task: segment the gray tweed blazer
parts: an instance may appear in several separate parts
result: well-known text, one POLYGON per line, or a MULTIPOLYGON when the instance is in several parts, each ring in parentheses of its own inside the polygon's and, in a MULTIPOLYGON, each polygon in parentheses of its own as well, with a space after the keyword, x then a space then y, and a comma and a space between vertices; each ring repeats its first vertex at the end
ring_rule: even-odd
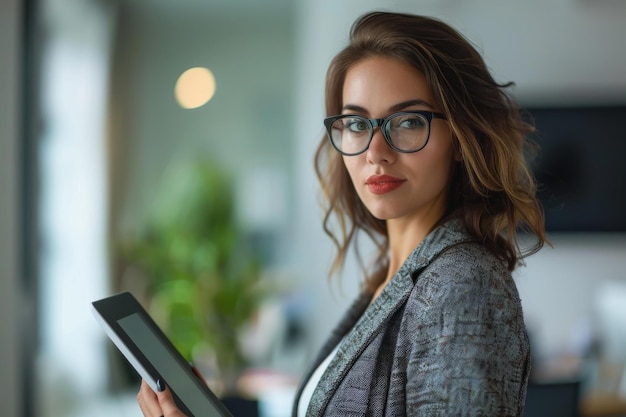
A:
POLYGON ((515 284, 505 265, 479 244, 473 242, 458 220, 452 220, 437 228, 415 249, 376 300, 370 304, 371 295, 364 293, 357 299, 331 335, 297 391, 293 412, 296 417, 297 404, 304 386, 317 366, 340 343, 339 348, 313 393, 306 417, 329 416, 522 416, 530 368, 529 345, 519 297, 515 284))

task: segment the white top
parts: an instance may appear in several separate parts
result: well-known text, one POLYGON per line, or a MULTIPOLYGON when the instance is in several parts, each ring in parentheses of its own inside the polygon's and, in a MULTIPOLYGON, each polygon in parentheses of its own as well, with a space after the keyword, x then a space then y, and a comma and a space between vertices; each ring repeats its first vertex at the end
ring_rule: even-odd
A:
POLYGON ((339 344, 335 348, 317 368, 311 376, 307 382, 305 386, 299 399, 298 406, 297 417, 306 417, 306 412, 308 407, 314 391, 318 384, 323 374, 327 368, 329 364, 336 354, 339 344))

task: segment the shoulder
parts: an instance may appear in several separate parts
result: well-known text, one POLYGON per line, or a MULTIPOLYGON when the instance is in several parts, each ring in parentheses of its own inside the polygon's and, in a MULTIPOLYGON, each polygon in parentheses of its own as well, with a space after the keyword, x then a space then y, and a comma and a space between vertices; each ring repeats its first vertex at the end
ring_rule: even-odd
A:
POLYGON ((478 242, 467 232, 460 219, 453 219, 444 223, 431 232, 424 240, 411 254, 403 266, 407 270, 401 270, 401 273, 408 273, 412 275, 414 282, 437 278, 441 276, 450 278, 454 276, 456 281, 471 281, 478 279, 485 281, 501 279, 509 283, 511 275, 505 262, 497 257, 483 245, 478 242))
POLYGON ((468 315, 474 318, 470 321, 483 322, 513 321, 521 323, 523 319, 520 300, 516 285, 505 262, 497 257, 483 245, 476 241, 467 233, 459 219, 446 222, 434 230, 413 252, 403 267, 400 275, 411 277, 412 287, 404 309, 405 319, 411 320, 416 319, 422 322, 461 315, 467 319, 468 315))
POLYGON ((499 321, 499 319, 507 321, 515 317, 522 321, 521 301, 514 281, 504 262, 499 259, 479 243, 469 241, 458 243, 448 247, 431 260, 425 268, 415 272, 414 280, 415 284, 411 294, 407 308, 417 310, 422 314, 431 314, 435 316, 457 314, 469 314, 478 320, 499 321))
POLYGON ((420 275, 422 280, 434 279, 441 277, 447 277, 458 284, 487 285, 497 285, 501 283, 512 284, 511 274, 505 262, 497 257, 483 245, 472 241, 466 241, 451 245, 436 255, 420 275))

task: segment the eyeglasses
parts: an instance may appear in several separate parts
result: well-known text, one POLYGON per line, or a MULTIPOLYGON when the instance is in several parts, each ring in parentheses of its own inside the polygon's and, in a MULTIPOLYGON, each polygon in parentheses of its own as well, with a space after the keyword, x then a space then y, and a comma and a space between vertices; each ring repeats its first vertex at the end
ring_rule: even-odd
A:
POLYGON ((391 148, 398 152, 407 153, 417 152, 424 148, 428 142, 430 134, 430 126, 433 118, 446 119, 444 114, 427 111, 408 111, 395 113, 385 118, 377 119, 371 119, 358 115, 340 115, 328 117, 324 121, 328 136, 334 148, 342 155, 353 156, 365 152, 369 147, 376 127, 380 127, 382 133, 385 140, 391 148))

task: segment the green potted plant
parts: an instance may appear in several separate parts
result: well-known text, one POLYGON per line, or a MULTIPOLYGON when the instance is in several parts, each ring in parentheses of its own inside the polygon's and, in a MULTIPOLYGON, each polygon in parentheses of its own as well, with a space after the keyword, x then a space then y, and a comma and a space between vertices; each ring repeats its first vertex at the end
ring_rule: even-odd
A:
POLYGON ((201 355, 200 362, 213 362, 217 369, 203 369, 210 374, 206 376, 209 381, 219 381, 225 395, 232 395, 234 378, 247 364, 239 343, 238 331, 250 321, 262 302, 265 294, 260 278, 260 266, 255 257, 246 247, 235 218, 233 186, 221 169, 208 161, 196 160, 174 168, 157 194, 153 210, 146 225, 138 236, 121 244, 124 259, 140 270, 146 282, 149 309, 157 322, 185 357, 192 361, 201 355))

